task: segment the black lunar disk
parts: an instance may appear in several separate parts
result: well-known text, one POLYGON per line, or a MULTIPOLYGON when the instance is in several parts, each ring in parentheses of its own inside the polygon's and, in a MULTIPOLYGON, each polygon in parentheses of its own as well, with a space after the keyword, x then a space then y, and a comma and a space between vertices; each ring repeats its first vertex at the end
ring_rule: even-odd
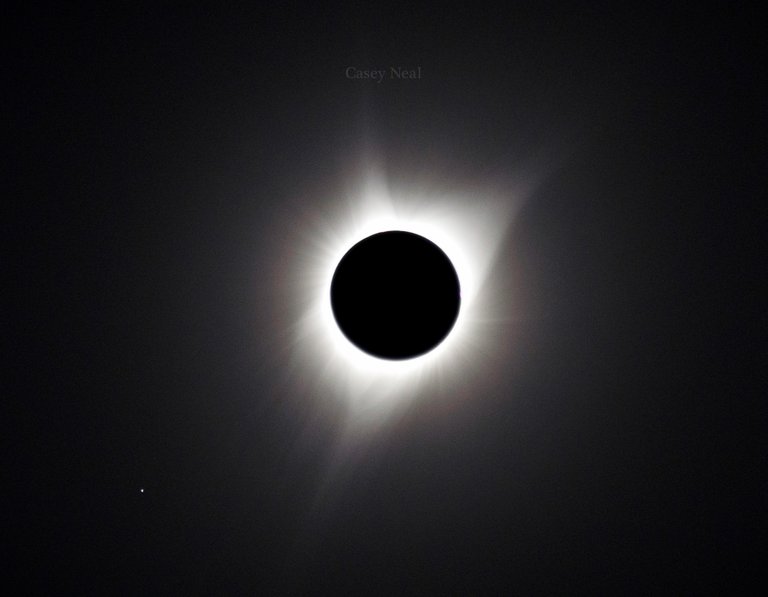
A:
POLYGON ((331 283, 331 305, 336 322, 346 337, 361 350, 379 358, 398 360, 413 358, 429 351, 442 342, 451 330, 458 316, 460 305, 460 285, 455 269, 446 254, 434 243, 417 234, 401 231, 388 231, 372 235, 355 244, 344 256, 338 264, 331 283))

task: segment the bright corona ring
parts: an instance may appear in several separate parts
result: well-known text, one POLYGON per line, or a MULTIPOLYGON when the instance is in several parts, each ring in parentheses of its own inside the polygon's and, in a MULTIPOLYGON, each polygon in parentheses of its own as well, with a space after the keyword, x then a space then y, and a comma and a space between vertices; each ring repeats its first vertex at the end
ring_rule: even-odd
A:
POLYGON ((510 219, 509 201, 494 201, 490 198, 459 196, 421 188, 394 192, 379 181, 369 178, 361 189, 350 190, 343 200, 332 203, 308 224, 306 234, 300 239, 292 293, 294 326, 294 368, 313 389, 345 401, 357 419, 385 413, 415 397, 451 389, 452 384, 467 380, 492 350, 486 332, 509 308, 494 290, 493 280, 487 279, 510 219))

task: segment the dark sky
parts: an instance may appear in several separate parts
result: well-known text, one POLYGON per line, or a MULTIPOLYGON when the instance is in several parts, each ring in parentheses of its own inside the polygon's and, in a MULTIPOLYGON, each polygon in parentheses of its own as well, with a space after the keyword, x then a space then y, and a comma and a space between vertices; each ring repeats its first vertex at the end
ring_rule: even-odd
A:
POLYGON ((764 203, 764 49, 756 15, 745 5, 712 9, 542 8, 496 12, 475 3, 435 8, 382 4, 375 9, 253 5, 249 10, 30 8, 8 16, 4 73, 6 165, 11 174, 3 211, 8 306, 3 321, 7 368, 3 377, 3 542, 11 554, 5 576, 23 594, 623 594, 728 592, 760 574, 755 558, 765 499, 765 337, 766 319, 758 291, 763 272, 764 203), (363 163, 366 150, 379 155, 389 177, 469 189, 530 172, 539 182, 509 227, 493 273, 517 306, 515 321, 500 322, 494 333, 506 339, 460 396, 420 402, 361 445, 329 476, 342 416, 315 404, 326 399, 308 372, 290 368, 290 333, 279 316, 293 260, 290 239, 309 234, 327 199, 363 163), (422 69, 421 80, 372 82, 346 79, 345 68, 386 68, 397 65, 422 69))

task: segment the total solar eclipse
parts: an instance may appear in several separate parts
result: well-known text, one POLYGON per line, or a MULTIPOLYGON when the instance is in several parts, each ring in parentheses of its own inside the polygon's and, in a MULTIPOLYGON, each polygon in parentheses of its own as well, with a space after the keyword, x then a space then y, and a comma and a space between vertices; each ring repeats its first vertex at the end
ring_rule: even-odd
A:
POLYGON ((446 254, 433 242, 417 234, 403 231, 385 231, 365 238, 353 246, 342 258, 336 268, 331 283, 331 305, 335 321, 346 338, 363 352, 382 359, 403 360, 417 357, 435 348, 448 336, 458 316, 460 307, 460 284, 455 268, 446 254))

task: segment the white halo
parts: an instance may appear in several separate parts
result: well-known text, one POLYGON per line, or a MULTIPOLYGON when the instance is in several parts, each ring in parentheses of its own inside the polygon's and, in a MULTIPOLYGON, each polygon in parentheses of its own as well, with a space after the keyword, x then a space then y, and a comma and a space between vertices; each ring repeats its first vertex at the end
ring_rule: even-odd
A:
POLYGON ((504 301, 491 297, 492 287, 487 277, 510 220, 513 201, 495 201, 490 198, 457 196, 431 191, 391 193, 379 178, 369 177, 363 188, 350 192, 345 204, 330 205, 325 218, 310 225, 297 258, 294 283, 296 333, 294 339, 295 370, 301 370, 306 382, 323 391, 318 394, 335 396, 347 402, 355 419, 376 417, 406 403, 407 399, 438 386, 445 388, 468 372, 490 348, 485 343, 482 328, 500 316, 491 306, 505 310, 504 301), (461 285, 461 308, 453 329, 441 343, 429 352, 411 359, 399 361, 380 359, 362 352, 344 336, 334 319, 330 302, 330 284, 337 264, 352 246, 368 236, 388 230, 399 230, 416 233, 430 240, 443 250, 454 266, 461 285))

